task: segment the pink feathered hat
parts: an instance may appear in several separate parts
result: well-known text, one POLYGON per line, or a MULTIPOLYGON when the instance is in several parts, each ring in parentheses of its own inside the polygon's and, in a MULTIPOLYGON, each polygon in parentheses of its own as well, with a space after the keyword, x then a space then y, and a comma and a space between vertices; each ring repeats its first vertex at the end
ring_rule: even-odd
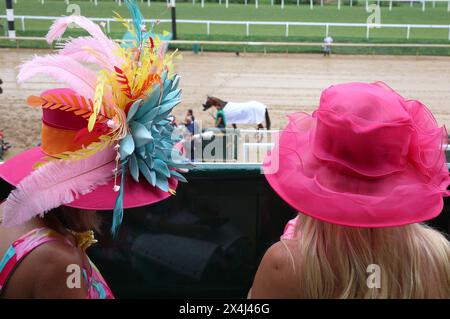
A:
MULTIPOLYGON (((80 143, 74 142, 76 134, 86 128, 86 120, 77 116, 70 112, 66 112, 58 109, 42 108, 42 117, 41 145, 30 149, 13 157, 0 166, 0 178, 16 187, 27 177, 36 171, 35 165, 44 161, 54 153, 61 153, 68 150, 80 148, 80 143)), ((88 182, 87 186, 93 190, 84 194, 77 194, 74 201, 65 204, 65 206, 86 210, 112 210, 115 206, 117 194, 114 190, 115 181, 110 173, 111 178, 107 179, 96 187, 92 187, 92 183, 88 182)), ((127 190, 124 194, 123 203, 124 209, 149 205, 167 198, 172 194, 155 187, 150 187, 144 178, 137 184, 133 179, 129 178, 124 181, 127 190)), ((114 162, 115 152, 107 149, 102 155, 107 163, 107 156, 112 158, 106 167, 112 172, 115 166, 114 162)), ((168 183, 172 189, 176 189, 177 181, 171 178, 168 183)), ((68 91, 61 89, 48 90, 44 96, 50 92, 54 94, 68 91)), ((56 181, 56 174, 51 174, 54 179, 48 186, 53 187, 56 181)), ((94 132, 90 138, 95 139, 98 134, 94 132)), ((42 183, 38 185, 41 189, 47 186, 42 183)), ((37 192, 36 195, 46 194, 37 192)), ((96 169, 91 172, 95 174, 96 169)))
POLYGON ((397 226, 429 220, 439 215, 443 208, 443 196, 450 196, 447 188, 450 183, 449 171, 446 165, 443 145, 447 143, 448 136, 445 127, 438 127, 436 120, 426 106, 415 100, 406 100, 382 82, 369 84, 365 83, 353 83, 334 85, 323 91, 319 107, 313 114, 295 113, 289 116, 289 123, 281 132, 274 148, 266 157, 263 166, 265 176, 272 187, 286 202, 299 211, 312 217, 335 224, 356 227, 384 227, 397 226))
POLYGON ((144 31, 142 17, 135 2, 127 2, 134 23, 128 25, 135 37, 131 46, 123 47, 105 35, 101 27, 85 17, 79 16, 62 17, 54 22, 46 36, 49 43, 61 37, 70 25, 75 24, 87 31, 89 36, 68 39, 57 53, 34 57, 20 66, 18 81, 23 82, 37 75, 48 75, 63 83, 68 87, 46 90, 37 96, 30 96, 27 101, 30 106, 43 109, 41 145, 16 156, 0 166, 0 177, 15 187, 3 204, 3 225, 7 227, 19 225, 36 216, 42 216, 47 212, 62 205, 91 210, 113 210, 112 233, 116 233, 122 221, 124 209, 147 205, 160 201, 174 194, 178 181, 187 181, 181 173, 192 166, 176 146, 180 138, 171 122, 171 111, 181 100, 180 78, 174 71, 174 60, 178 54, 167 54, 165 43, 157 36, 152 37, 144 31), (90 62, 89 68, 83 63, 90 62))

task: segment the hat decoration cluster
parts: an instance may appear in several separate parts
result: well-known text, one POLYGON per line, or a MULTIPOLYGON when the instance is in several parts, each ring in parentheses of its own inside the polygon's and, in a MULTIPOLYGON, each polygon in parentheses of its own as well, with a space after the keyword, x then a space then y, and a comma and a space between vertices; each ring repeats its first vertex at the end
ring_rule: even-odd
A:
POLYGON ((23 82, 39 74, 48 75, 68 84, 69 88, 48 90, 37 96, 30 96, 27 103, 34 107, 69 112, 86 119, 86 128, 77 132, 76 142, 82 146, 78 149, 48 156, 35 165, 33 173, 24 179, 6 200, 7 211, 14 211, 14 217, 6 221, 10 224, 18 224, 61 205, 72 202, 80 194, 88 193, 98 186, 106 184, 114 179, 114 190, 117 195, 114 211, 112 231, 116 232, 123 218, 124 180, 130 176, 136 183, 145 178, 149 185, 165 192, 175 193, 170 180, 186 181, 180 172, 184 172, 192 166, 175 145, 181 138, 174 133, 171 117, 172 110, 180 101, 179 75, 174 74, 174 60, 180 57, 176 51, 172 53, 167 52, 167 43, 151 33, 153 26, 148 33, 142 16, 134 0, 125 1, 132 18, 130 22, 116 13, 116 19, 121 22, 132 36, 132 45, 120 45, 106 36, 101 27, 87 18, 80 16, 69 16, 58 19, 50 28, 46 38, 49 43, 61 38, 67 28, 73 24, 86 30, 90 36, 69 38, 55 54, 35 57, 21 66, 17 81, 23 82), (84 63, 95 64, 97 72, 87 67, 84 63))

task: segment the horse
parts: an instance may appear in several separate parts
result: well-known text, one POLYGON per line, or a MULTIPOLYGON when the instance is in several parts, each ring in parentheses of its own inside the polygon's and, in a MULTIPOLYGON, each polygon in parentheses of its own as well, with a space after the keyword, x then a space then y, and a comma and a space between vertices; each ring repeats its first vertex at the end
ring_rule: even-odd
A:
POLYGON ((267 106, 259 102, 255 101, 250 101, 241 103, 229 102, 224 101, 216 97, 211 96, 207 96, 206 102, 203 105, 203 111, 207 110, 213 106, 217 106, 223 109, 225 113, 225 118, 227 122, 232 123, 233 128, 236 129, 236 124, 257 124, 257 130, 265 128, 262 123, 265 120, 267 130, 270 130, 271 122, 267 106))

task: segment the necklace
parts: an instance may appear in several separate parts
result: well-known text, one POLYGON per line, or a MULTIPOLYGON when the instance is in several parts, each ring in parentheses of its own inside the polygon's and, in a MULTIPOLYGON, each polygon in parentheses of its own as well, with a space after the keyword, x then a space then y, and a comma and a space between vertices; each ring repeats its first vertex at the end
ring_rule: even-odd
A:
POLYGON ((70 229, 66 229, 75 237, 77 247, 81 248, 81 249, 85 250, 91 246, 92 245, 98 242, 95 238, 94 236, 94 232, 91 230, 86 231, 82 232, 76 232, 70 229))

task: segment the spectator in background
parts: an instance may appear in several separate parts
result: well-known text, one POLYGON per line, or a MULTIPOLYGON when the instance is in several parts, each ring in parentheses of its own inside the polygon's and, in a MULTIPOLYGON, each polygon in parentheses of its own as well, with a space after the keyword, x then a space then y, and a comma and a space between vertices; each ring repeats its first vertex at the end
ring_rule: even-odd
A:
POLYGON ((194 122, 195 120, 194 114, 192 109, 188 109, 187 113, 187 117, 191 117, 191 118, 194 122))
POLYGON ((333 38, 329 35, 324 38, 323 51, 324 56, 330 56, 331 50, 331 45, 333 42, 333 38))
POLYGON ((192 135, 196 134, 198 130, 196 128, 196 123, 193 111, 192 109, 188 109, 186 114, 185 121, 185 125, 188 130, 191 134, 192 135))
POLYGON ((217 110, 215 118, 215 127, 221 129, 225 129, 226 127, 226 120, 225 113, 223 109, 223 107, 217 105, 215 106, 217 110))
POLYGON ((198 138, 200 137, 194 138, 195 134, 199 134, 199 130, 197 122, 195 121, 195 117, 192 109, 188 109, 186 114, 184 123, 185 129, 183 133, 183 145, 186 151, 189 155, 188 157, 192 160, 194 160, 194 151, 197 147, 201 147, 201 139, 198 138))

